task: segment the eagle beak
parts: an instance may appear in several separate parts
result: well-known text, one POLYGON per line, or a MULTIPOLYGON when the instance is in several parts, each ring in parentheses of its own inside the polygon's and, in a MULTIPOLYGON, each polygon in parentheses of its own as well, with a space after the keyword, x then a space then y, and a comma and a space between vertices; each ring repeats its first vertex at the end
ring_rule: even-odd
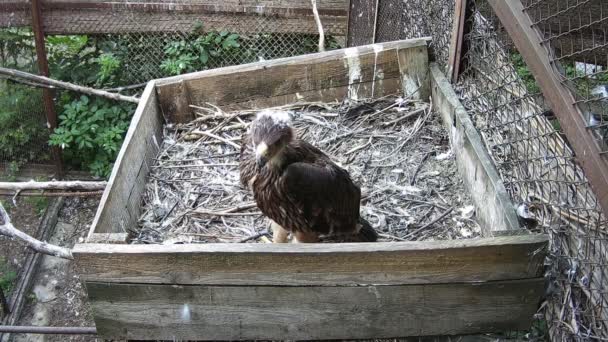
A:
POLYGON ((266 143, 262 142, 256 148, 256 162, 258 169, 260 169, 265 166, 266 162, 267 164, 268 158, 267 160, 268 147, 266 143))

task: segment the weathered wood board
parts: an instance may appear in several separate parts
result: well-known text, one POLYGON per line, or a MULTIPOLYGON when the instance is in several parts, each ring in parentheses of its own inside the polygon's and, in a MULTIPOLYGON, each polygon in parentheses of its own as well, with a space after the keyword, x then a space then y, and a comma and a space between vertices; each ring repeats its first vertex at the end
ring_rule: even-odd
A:
POLYGON ((516 230, 520 229, 517 215, 502 181, 487 151, 479 134, 451 86, 448 80, 436 64, 432 64, 431 69, 431 82, 433 106, 441 114, 443 124, 449 135, 451 144, 460 172, 475 204, 477 217, 480 222, 484 236, 492 236, 494 231, 516 230))
POLYGON ((447 335, 529 328, 530 318, 536 311, 539 299, 543 292, 543 278, 536 278, 516 281, 420 285, 374 286, 187 286, 87 283, 87 289, 90 297, 98 331, 104 338, 219 340, 290 340, 387 338, 405 336, 447 335))
POLYGON ((162 117, 159 113, 155 89, 155 82, 151 80, 146 87, 143 93, 118 156, 89 233, 89 238, 99 241, 109 238, 108 234, 102 238, 92 237, 96 233, 125 233, 131 227, 135 225, 140 213, 141 198, 152 159, 156 157, 161 142, 162 126, 162 117))
MULTIPOLYGON (((203 22, 206 30, 226 30, 239 33, 261 33, 262 27, 265 33, 294 33, 317 34, 318 30, 309 1, 291 0, 227 0, 219 2, 212 0, 176 1, 156 1, 150 0, 126 1, 104 0, 100 1, 84 0, 45 0, 43 10, 44 29, 47 34, 95 34, 147 32, 191 32, 197 21, 203 22)), ((347 31, 348 11, 348 0, 324 0, 316 2, 326 35, 345 36, 347 31)), ((29 1, 17 0, 4 0, 0 5, 0 27, 27 26, 31 24, 31 12, 29 8, 29 1)))
POLYGON ((547 239, 544 235, 526 235, 484 239, 425 242, 326 244, 197 244, 166 246, 162 245, 124 245, 78 244, 73 251, 82 280, 99 282, 198 285, 336 285, 421 284, 490 281, 496 280, 534 278, 542 276, 542 266, 547 239))
POLYGON ((336 90, 341 91, 348 87, 347 96, 353 98, 361 98, 365 95, 376 97, 403 92, 404 83, 419 90, 416 96, 428 100, 428 59, 427 46, 428 38, 415 39, 376 44, 254 63, 210 70, 158 80, 157 89, 162 112, 166 119, 173 121, 184 120, 184 115, 176 110, 184 86, 189 90, 193 105, 204 105, 209 102, 221 107, 238 108, 262 108, 277 102, 276 98, 300 98, 304 96, 313 100, 334 100, 336 90), (361 85, 370 85, 366 93, 359 94, 361 85))
MULTIPOLYGON (((346 98, 370 98, 393 94, 406 94, 426 101, 433 91, 435 108, 439 108, 450 130, 463 138, 462 109, 438 74, 429 74, 427 38, 378 44, 200 72, 150 82, 145 90, 114 168, 86 244, 76 244, 73 253, 82 278, 86 283, 98 331, 103 338, 226 340, 251 339, 348 339, 461 334, 528 328, 531 316, 536 310, 543 288, 543 262, 547 247, 547 237, 543 235, 519 235, 467 240, 424 242, 331 244, 206 244, 184 245, 125 245, 126 231, 137 222, 146 177, 152 160, 156 155, 164 121, 188 122, 194 116, 189 104, 202 105, 209 102, 227 109, 275 106, 301 101, 340 101, 346 98)), ((501 213, 504 203, 494 200, 476 203, 488 226, 494 229, 509 229, 508 213, 501 213)), ((478 169, 463 169, 474 191, 483 179, 476 172, 492 166, 484 162, 478 169)), ((475 157, 461 138, 453 145, 469 159, 475 157)), ((486 196, 494 188, 484 188, 486 196)))

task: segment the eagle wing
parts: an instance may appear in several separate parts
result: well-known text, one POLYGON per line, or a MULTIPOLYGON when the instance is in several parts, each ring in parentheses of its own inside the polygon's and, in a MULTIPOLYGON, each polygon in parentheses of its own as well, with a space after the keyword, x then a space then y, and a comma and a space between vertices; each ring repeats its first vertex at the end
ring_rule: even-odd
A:
POLYGON ((355 232, 359 218, 360 190, 351 180, 346 171, 332 164, 323 165, 299 162, 288 165, 281 178, 283 190, 298 207, 302 209, 302 213, 311 226, 306 228, 322 234, 350 234, 355 232))

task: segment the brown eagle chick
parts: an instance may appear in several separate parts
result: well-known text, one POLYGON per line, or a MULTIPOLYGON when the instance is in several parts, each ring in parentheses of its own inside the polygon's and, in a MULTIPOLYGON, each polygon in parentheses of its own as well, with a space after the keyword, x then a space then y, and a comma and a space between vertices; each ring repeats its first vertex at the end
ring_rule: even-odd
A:
POLYGON ((270 111, 266 110, 259 113, 252 123, 248 132, 243 135, 240 156, 240 179, 242 184, 252 189, 257 205, 264 215, 272 220, 273 242, 287 242, 289 231, 293 234, 295 242, 318 242, 322 236, 342 237, 351 242, 372 242, 377 240, 377 235, 369 223, 361 218, 359 213, 361 193, 360 189, 352 180, 348 172, 336 164, 323 152, 307 142, 296 137, 291 126, 291 119, 289 113, 282 111, 270 111))

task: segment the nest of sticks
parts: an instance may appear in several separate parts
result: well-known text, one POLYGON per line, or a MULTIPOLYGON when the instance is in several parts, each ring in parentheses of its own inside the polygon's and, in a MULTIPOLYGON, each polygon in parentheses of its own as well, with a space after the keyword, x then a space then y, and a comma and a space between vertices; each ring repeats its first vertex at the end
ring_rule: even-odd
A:
MULTIPOLYGON (((362 190, 361 215, 368 220, 381 236, 380 241, 406 241, 460 239, 480 236, 481 230, 474 217, 474 208, 457 171, 446 133, 438 116, 428 103, 392 96, 373 100, 326 103, 298 103, 276 108, 291 111, 293 118, 293 125, 298 137, 309 141, 329 155, 347 170, 362 190)), ((165 125, 162 146, 149 175, 138 229, 131 232, 131 243, 161 243, 268 242, 269 228, 268 221, 258 210, 250 190, 240 185, 238 164, 241 137, 258 111, 245 111, 225 112, 212 105, 196 108, 197 118, 186 125, 165 125)))

